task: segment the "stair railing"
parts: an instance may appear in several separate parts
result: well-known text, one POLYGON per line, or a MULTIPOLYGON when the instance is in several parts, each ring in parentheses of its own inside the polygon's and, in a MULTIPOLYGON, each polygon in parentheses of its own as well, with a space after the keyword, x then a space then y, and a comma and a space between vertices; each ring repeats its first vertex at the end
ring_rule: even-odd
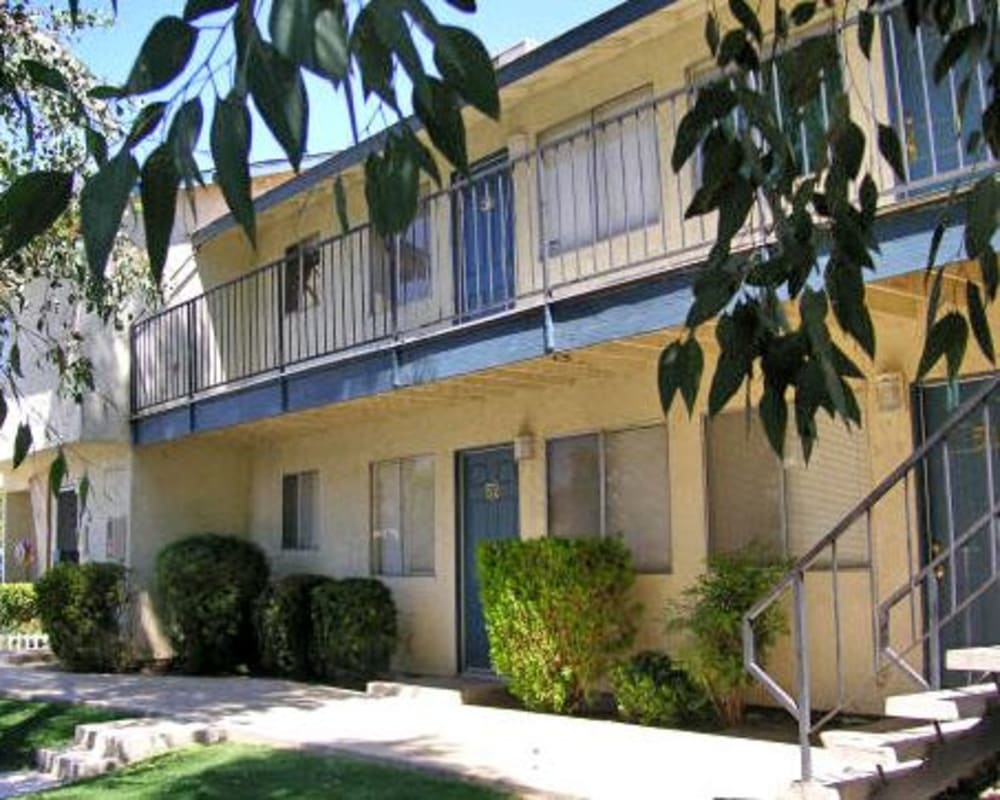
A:
POLYGON ((941 670, 940 633, 976 600, 1000 582, 998 567, 998 503, 992 458, 993 426, 990 416, 990 401, 1000 396, 1000 376, 989 379, 974 395, 957 407, 953 414, 789 569, 776 584, 743 618, 743 643, 745 668, 798 723, 802 781, 813 780, 811 736, 845 709, 848 700, 845 688, 845 650, 850 646, 871 641, 872 673, 876 678, 888 668, 895 668, 921 688, 939 687, 941 670), (981 414, 987 489, 985 506, 969 525, 958 531, 954 511, 950 440, 958 429, 981 414), (758 659, 755 625, 764 613, 789 597, 792 644, 795 669, 794 689, 788 691, 758 659), (841 592, 845 566, 838 550, 845 536, 864 527, 866 562, 861 568, 871 623, 869 637, 852 632, 845 641, 841 592), (829 708, 814 720, 809 621, 826 610, 831 614, 836 696, 829 708), (934 458, 942 458, 944 502, 947 506, 947 542, 921 565, 920 527, 914 520, 927 501, 918 497, 925 485, 925 476, 934 458), (988 537, 988 560, 983 579, 968 591, 959 591, 957 559, 983 533, 988 537), (880 590, 878 555, 882 541, 905 548, 906 579, 889 592, 880 590), (893 502, 902 502, 903 528, 880 529, 877 543, 873 515, 893 502), (829 605, 821 604, 821 586, 829 579, 829 605), (911 660, 926 657, 926 672, 911 660), (821 566, 828 572, 828 579, 815 567, 821 566), (902 630, 894 624, 903 616, 902 630), (947 593, 942 604, 941 583, 947 593))

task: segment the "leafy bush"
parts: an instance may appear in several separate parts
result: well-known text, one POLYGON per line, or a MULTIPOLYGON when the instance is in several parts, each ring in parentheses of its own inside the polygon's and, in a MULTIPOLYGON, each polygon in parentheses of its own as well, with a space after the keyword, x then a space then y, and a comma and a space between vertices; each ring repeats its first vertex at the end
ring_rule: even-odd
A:
POLYGON ((314 589, 334 579, 317 575, 304 574, 287 576, 273 583, 258 601, 255 613, 255 626, 260 649, 260 666, 265 672, 293 677, 308 677, 311 673, 311 663, 313 659, 312 614, 311 594, 314 589))
MULTIPOLYGON (((722 722, 728 725, 739 724, 743 715, 746 689, 750 683, 750 675, 745 671, 743 659, 742 621, 744 615, 779 579, 785 571, 785 564, 763 561, 748 554, 732 555, 710 559, 707 570, 684 594, 683 600, 669 609, 670 627, 687 631, 691 638, 684 657, 690 674, 708 693, 722 722)), ((757 620, 755 627, 758 654, 763 660, 787 627, 786 614, 781 606, 773 606, 757 620)))
POLYGON ((51 649, 66 668, 76 671, 116 671, 127 666, 128 650, 126 624, 129 596, 125 569, 118 564, 92 563, 81 564, 61 563, 46 572, 36 583, 37 607, 43 630, 49 637, 51 649))
POLYGON ((38 614, 36 593, 34 585, 29 583, 9 583, 0 585, 0 632, 9 633, 21 633, 32 632, 38 626, 38 614))
POLYGON ((611 674, 611 681, 619 714, 624 720, 644 725, 663 726, 696 725, 704 722, 711 713, 711 702, 703 689, 696 684, 684 670, 675 665, 667 654, 654 651, 642 651, 614 669, 611 674))
POLYGON ((182 671, 190 673, 212 673, 230 671, 243 664, 253 664, 256 660, 256 640, 253 628, 253 610, 258 598, 267 587, 269 572, 267 560, 262 550, 251 542, 238 538, 213 534, 202 534, 186 538, 165 547, 158 555, 156 565, 158 596, 166 628, 182 671))
POLYGON ((312 614, 315 655, 314 668, 318 676, 334 681, 362 682, 388 670, 397 639, 397 612, 391 593, 387 587, 376 579, 350 578, 321 584, 312 591, 312 614))
POLYGON ((600 683, 633 642, 637 607, 628 597, 635 576, 626 547, 616 539, 544 539, 485 542, 478 552, 479 581, 493 667, 508 679, 510 691, 529 708, 564 713, 579 709, 591 700, 600 683))

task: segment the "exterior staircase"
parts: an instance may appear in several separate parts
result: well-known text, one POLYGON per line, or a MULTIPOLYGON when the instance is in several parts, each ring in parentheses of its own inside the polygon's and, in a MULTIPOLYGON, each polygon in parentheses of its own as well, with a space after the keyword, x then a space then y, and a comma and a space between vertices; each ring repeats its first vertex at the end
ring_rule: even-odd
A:
POLYGON ((932 690, 888 697, 885 702, 884 719, 868 727, 851 730, 829 730, 819 734, 822 745, 862 768, 867 767, 872 774, 831 783, 840 797, 861 800, 869 798, 917 798, 932 797, 948 788, 959 778, 972 773, 984 762, 1000 754, 1000 646, 948 651, 949 668, 991 676, 990 682, 943 690, 932 690))
POLYGON ((60 781, 75 781, 104 774, 125 765, 151 758, 171 750, 196 744, 213 744, 224 740, 224 734, 219 730, 203 723, 188 723, 149 718, 80 725, 76 727, 74 743, 66 748, 41 748, 36 752, 37 765, 40 772, 60 781))
POLYGON ((993 646, 956 649, 955 628, 1000 587, 1000 501, 995 460, 1000 428, 1000 375, 983 380, 979 388, 801 558, 745 616, 743 630, 745 667, 777 703, 797 719, 802 776, 792 795, 801 797, 931 797, 1000 752, 1000 642, 989 642, 993 646), (758 659, 756 627, 763 615, 777 605, 790 610, 793 682, 788 688, 758 659), (876 687, 891 676, 911 682, 917 691, 886 699, 882 719, 868 730, 824 731, 870 689, 857 669, 869 660, 868 678, 876 687), (834 659, 823 667, 835 676, 834 698, 824 698, 822 711, 817 710, 811 654, 816 652, 817 621, 834 659), (856 758, 857 774, 833 776, 815 774, 811 757, 817 734, 823 745, 856 758), (864 563, 845 565, 842 544, 851 532, 864 536, 864 563), (842 610, 847 590, 853 613, 864 608, 871 627, 846 622, 842 610), (969 685, 963 688, 941 688, 946 670, 967 674, 969 685), (973 493, 967 472, 956 471, 958 463, 982 470, 982 487, 973 493), (851 590, 844 587, 844 566, 853 567, 851 590), (880 555, 889 552, 895 560, 885 569, 880 563, 880 555), (932 495, 929 487, 930 475, 939 476, 932 495), (853 668, 850 681, 846 678, 849 657, 853 668))

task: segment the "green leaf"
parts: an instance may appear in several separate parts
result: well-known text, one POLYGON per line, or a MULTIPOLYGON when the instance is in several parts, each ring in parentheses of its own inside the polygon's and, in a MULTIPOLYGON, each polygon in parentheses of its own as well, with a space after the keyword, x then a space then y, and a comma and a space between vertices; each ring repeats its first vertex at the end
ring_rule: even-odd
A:
POLYGON ((863 132, 857 124, 849 120, 843 125, 838 127, 831 138, 835 161, 841 165, 845 173, 850 179, 854 179, 858 174, 863 160, 865 145, 865 137, 863 132))
POLYGON ((106 163, 108 155, 108 149, 107 142, 104 135, 90 127, 84 129, 86 148, 88 153, 94 160, 98 167, 102 166, 106 163))
POLYGON ((809 23, 815 15, 817 5, 816 2, 808 1, 810 2, 802 2, 793 7, 790 15, 793 23, 796 27, 800 27, 809 23))
POLYGON ((79 0, 69 0, 69 7, 72 26, 76 27, 79 21, 79 0))
POLYGON ((965 318, 953 311, 944 316, 933 325, 928 334, 918 368, 917 381, 922 380, 944 355, 946 359, 949 379, 957 375, 967 345, 968 335, 968 328, 965 318))
POLYGON ((474 13, 476 10, 476 0, 445 0, 449 5, 457 9, 466 13, 474 13))
POLYGON ((414 86, 413 103, 416 114, 424 125, 435 147, 462 173, 468 173, 468 160, 465 128, 461 113, 461 103, 456 92, 438 79, 428 76, 423 91, 414 86))
POLYGON ((937 318, 943 286, 944 266, 936 271, 927 304, 925 324, 925 329, 928 333, 937 318))
POLYGON ((669 411, 676 393, 680 390, 690 417, 693 412, 704 367, 704 356, 700 345, 692 335, 684 342, 676 341, 667 346, 661 354, 658 367, 658 381, 661 402, 665 415, 669 411))
POLYGON ((874 180, 870 173, 866 173, 861 184, 859 194, 862 214, 867 225, 871 225, 874 221, 877 210, 878 194, 878 190, 874 180))
MULTIPOLYGON (((694 301, 689 310, 685 325, 692 329, 706 321, 715 317, 732 301, 740 287, 740 275, 736 270, 723 267, 707 267, 694 284, 694 301)), ((733 265, 740 262, 733 260, 733 265)), ((742 256, 736 258, 742 260, 742 256)))
POLYGON ((7 402, 2 392, 0 392, 0 427, 1 429, 6 420, 8 411, 7 402))
POLYGON ((20 379, 24 377, 21 366, 20 350, 19 343, 15 341, 11 346, 8 355, 8 362, 11 373, 20 379))
POLYGON ((194 98, 181 105, 171 122, 167 140, 174 155, 176 171, 185 185, 191 201, 192 215, 196 214, 194 199, 190 193, 193 189, 195 181, 204 184, 194 153, 200 139, 203 122, 203 108, 200 98, 194 98))
POLYGON ((33 438, 31 429, 29 425, 22 422, 18 426, 15 437, 12 467, 16 470, 24 461, 31 448, 33 438))
POLYGON ((788 409, 783 392, 768 381, 762 395, 759 407, 759 415, 769 442, 775 453, 782 457, 784 451, 788 417, 788 409))
POLYGON ((994 346, 989 324, 979 286, 970 280, 966 285, 967 295, 967 304, 971 329, 982 353, 990 362, 995 364, 996 360, 994 346))
POLYGON ((904 165, 902 148, 895 130, 889 126, 878 124, 878 144, 881 155, 889 164, 900 182, 905 182, 907 179, 904 165))
POLYGON ((933 232, 925 269, 929 272, 936 264, 938 254, 944 234, 950 221, 945 217, 937 223, 933 232))
POLYGON ((372 222, 378 234, 385 236, 400 233, 405 230, 416 214, 419 198, 419 165, 411 150, 395 136, 389 136, 383 154, 372 153, 365 162, 365 189, 372 222))
POLYGON ((196 20, 205 15, 230 8, 236 5, 237 0, 187 0, 185 6, 183 15, 185 20, 191 22, 196 20))
POLYGON ((978 22, 974 22, 950 34, 933 67, 933 78, 935 83, 940 84, 949 72, 970 49, 978 39, 982 39, 984 35, 984 27, 978 22))
POLYGON ((748 376, 746 365, 741 361, 732 357, 723 355, 718 359, 709 394, 709 416, 714 416, 723 410, 729 401, 743 385, 748 376))
POLYGON ((252 244, 256 247, 255 213, 251 195, 251 184, 248 165, 251 142, 252 128, 251 118, 242 98, 233 91, 228 97, 217 101, 210 134, 210 143, 218 182, 228 205, 252 244))
POLYGON ((704 32, 705 40, 713 57, 717 55, 720 43, 720 32, 717 17, 713 12, 709 12, 706 16, 705 30, 704 32))
POLYGON ((80 194, 80 211, 85 250, 91 272, 102 277, 119 228, 123 214, 138 176, 139 170, 135 159, 127 149, 123 149, 94 175, 87 180, 80 194))
POLYGON ((73 174, 69 172, 55 171, 36 171, 17 177, 0 197, 0 258, 5 259, 30 243, 34 238, 50 228, 68 207, 72 196, 73 174))
POLYGON ((1000 184, 993 175, 987 175, 977 182, 966 197, 966 217, 965 244, 967 253, 970 258, 976 258, 985 247, 990 246, 1000 220, 1000 184))
POLYGON ((759 21, 756 14, 744 0, 729 0, 729 7, 735 18, 754 38, 759 44, 763 38, 763 32, 759 21))
POLYGON ((125 142, 126 147, 133 148, 152 133, 162 122, 167 106, 166 102, 155 102, 143 107, 136 116, 125 142))
POLYGON ((269 43, 256 37, 250 47, 247 80, 249 90, 256 106, 269 129, 281 146, 295 170, 299 169, 305 151, 308 128, 308 102, 300 71, 269 43))
POLYGON ((1000 271, 998 271, 997 257, 995 252, 991 246, 987 246, 979 253, 978 260, 983 281, 987 296, 991 302, 996 298, 998 287, 998 283, 1000 283, 1000 271))
POLYGON ((175 79, 186 67, 194 50, 199 32, 187 22, 175 16, 167 16, 159 19, 145 39, 123 90, 128 94, 135 95, 154 91, 165 86, 175 79))
POLYGON ((338 218, 341 233, 345 233, 350 230, 347 201, 342 175, 338 174, 334 181, 334 197, 335 207, 338 218))
MULTIPOLYGON (((363 7, 356 18, 349 42, 351 52, 355 55, 359 69, 363 92, 366 99, 373 93, 380 97, 393 108, 397 107, 396 95, 393 86, 393 61, 391 48, 384 42, 379 33, 376 16, 377 6, 374 2, 363 7)), ((414 91, 421 87, 415 83, 414 91)))
POLYGON ((33 59, 25 59, 19 63, 25 70, 30 80, 37 86, 43 87, 64 94, 70 94, 71 90, 65 76, 56 68, 33 59))
POLYGON ((101 100, 112 100, 121 98, 125 92, 124 88, 107 85, 102 85, 89 90, 87 94, 90 98, 101 100))
POLYGON ((61 490, 68 472, 68 468, 67 463, 63 449, 59 446, 55 457, 50 466, 48 478, 49 480, 49 491, 53 496, 57 496, 61 490))
POLYGON ((274 0, 271 10, 269 28, 274 47, 290 62, 301 65, 324 77, 337 81, 342 80, 347 74, 349 56, 347 34, 342 17, 322 0, 274 0))
POLYGON ((88 501, 91 491, 92 486, 89 474, 85 473, 81 478, 78 487, 78 494, 80 509, 80 513, 83 514, 86 510, 88 501))
POLYGON ((493 119, 498 119, 500 114, 500 104, 498 87, 492 59, 480 40, 470 32, 458 27, 440 26, 434 50, 434 61, 444 81, 472 106, 493 119))
POLYGON ((159 284, 166 260, 175 218, 178 186, 180 182, 173 151, 169 143, 164 143, 155 149, 145 161, 141 174, 141 191, 143 224, 151 270, 155 281, 159 284))
POLYGON ((875 332, 869 311, 865 303, 865 290, 863 277, 860 266, 831 258, 826 268, 825 281, 827 292, 839 326, 858 343, 870 357, 874 357, 875 347, 875 332))
POLYGON ((873 39, 875 18, 873 13, 865 8, 858 11, 858 36, 859 46, 866 58, 870 61, 871 57, 871 47, 873 39))
POLYGON ((697 149, 699 143, 706 132, 715 122, 727 116, 737 104, 737 97, 728 84, 722 82, 705 87, 699 91, 694 108, 685 115, 678 126, 671 161, 674 171, 678 172, 697 149))

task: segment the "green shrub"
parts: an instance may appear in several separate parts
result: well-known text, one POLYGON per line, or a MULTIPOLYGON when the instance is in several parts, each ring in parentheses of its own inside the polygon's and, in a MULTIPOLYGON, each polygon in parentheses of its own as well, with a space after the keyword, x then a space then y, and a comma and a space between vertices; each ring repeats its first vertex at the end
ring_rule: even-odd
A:
MULTIPOLYGON (((688 671, 710 696, 719 718, 726 725, 737 725, 742 719, 745 703, 745 692, 751 681, 743 662, 742 620, 745 613, 780 579, 786 568, 784 564, 761 560, 748 553, 710 559, 707 571, 685 592, 682 600, 668 609, 669 627, 686 631, 690 637, 684 656, 688 671)), ((774 605, 759 618, 755 626, 758 656, 763 660, 787 628, 786 614, 781 606, 774 605)))
POLYGON ((315 660, 314 667, 317 675, 332 681, 362 682, 387 671, 397 642, 397 613, 391 593, 385 585, 375 579, 349 578, 320 585, 312 591, 312 611, 315 660))
POLYGON ((260 667, 268 673, 300 678, 309 677, 311 673, 312 651, 312 616, 311 592, 317 587, 334 579, 317 575, 304 574, 287 576, 273 583, 259 599, 255 612, 255 625, 260 651, 260 667))
POLYGON ((126 573, 121 565, 106 563, 90 563, 82 564, 60 563, 45 573, 36 584, 37 604, 43 630, 49 637, 51 649, 65 667, 74 671, 117 671, 127 666, 128 650, 126 623, 129 597, 126 573))
POLYGON ((485 542, 478 552, 479 581, 493 667, 508 679, 510 691, 529 708, 563 713, 578 710, 591 700, 600 683, 633 642, 638 607, 628 599, 634 576, 629 553, 618 539, 544 539, 485 542))
POLYGON ((37 629, 38 623, 37 599, 34 585, 29 583, 9 583, 0 585, 0 633, 29 633, 37 629))
POLYGON ((619 714, 624 720, 644 725, 660 726, 697 725, 705 722, 711 714, 711 703, 703 689, 696 684, 684 670, 675 665, 667 654, 654 651, 642 651, 612 670, 611 681, 619 714))
POLYGON ((256 639, 253 628, 253 609, 260 595, 267 587, 269 568, 264 552, 251 542, 238 538, 213 534, 202 534, 186 538, 165 547, 158 555, 156 565, 158 597, 165 624, 181 670, 193 674, 231 671, 242 665, 253 665, 256 661, 256 639))

